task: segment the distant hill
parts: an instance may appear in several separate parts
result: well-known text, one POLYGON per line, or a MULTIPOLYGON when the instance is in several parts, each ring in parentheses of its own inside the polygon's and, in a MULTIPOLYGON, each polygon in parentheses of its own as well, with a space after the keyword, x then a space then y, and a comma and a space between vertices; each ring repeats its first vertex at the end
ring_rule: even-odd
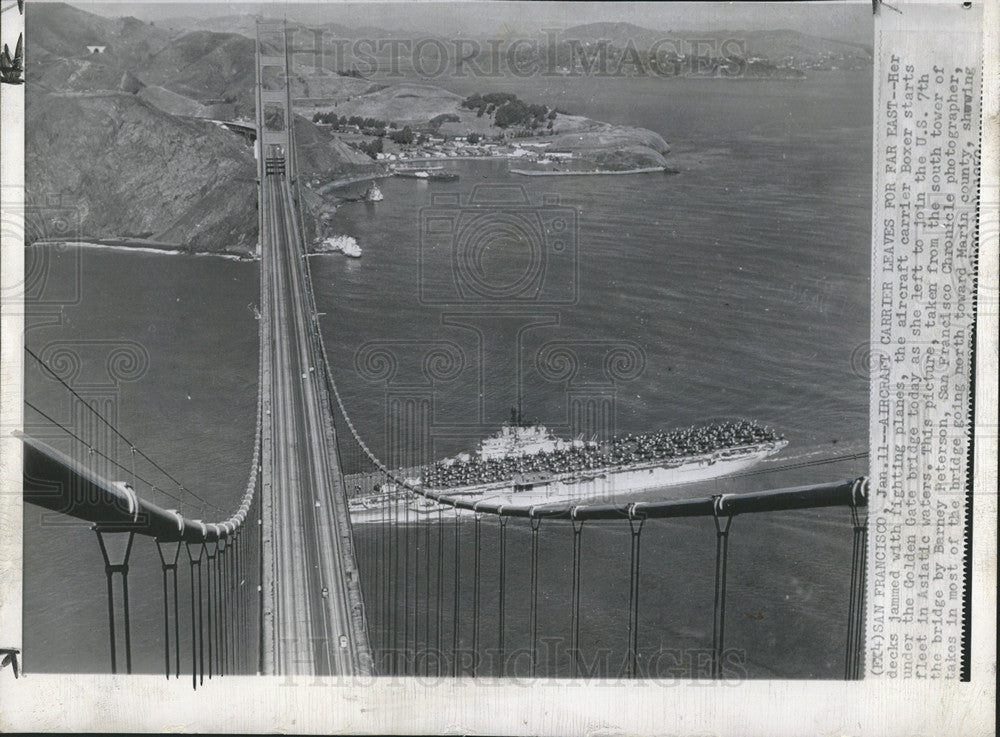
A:
POLYGON ((202 102, 223 102, 237 104, 236 114, 248 117, 254 112, 254 41, 237 34, 206 31, 195 31, 179 35, 168 45, 143 59, 137 75, 146 83, 163 86, 177 93, 202 102))
POLYGON ((872 48, 863 44, 847 42, 785 29, 758 31, 748 31, 735 29, 723 30, 655 30, 628 23, 595 23, 570 27, 558 34, 560 40, 578 40, 582 43, 604 41, 621 48, 629 44, 640 50, 648 50, 653 44, 667 40, 684 41, 692 50, 694 41, 707 42, 704 47, 711 50, 720 50, 724 41, 735 47, 742 45, 747 55, 765 58, 773 62, 779 62, 790 57, 806 62, 811 62, 825 57, 840 56, 872 59, 872 48))
POLYGON ((792 57, 805 61, 813 61, 824 57, 839 56, 863 58, 872 61, 872 46, 833 39, 786 29, 761 31, 712 31, 684 32, 677 34, 686 39, 710 39, 719 43, 727 39, 745 42, 748 55, 760 56, 776 62, 792 57))
POLYGON ((111 19, 86 12, 64 3, 36 3, 26 5, 25 24, 30 46, 29 58, 40 49, 59 57, 72 58, 92 57, 94 61, 119 66, 135 73, 141 68, 145 59, 167 47, 173 40, 175 34, 148 25, 133 18, 111 19), (91 55, 87 46, 104 46, 103 54, 91 55))
POLYGON ((604 22, 573 26, 559 33, 559 39, 570 39, 593 43, 602 40, 608 41, 617 46, 624 46, 629 43, 639 49, 648 49, 651 45, 664 38, 673 37, 668 31, 659 31, 624 22, 604 22))
MULTIPOLYGON (((283 19, 266 16, 258 13, 242 13, 226 15, 214 16, 206 19, 189 16, 178 16, 159 21, 157 26, 177 31, 203 30, 224 33, 235 33, 251 38, 256 38, 256 26, 258 21, 273 24, 282 24, 283 19)), ((369 26, 351 27, 338 23, 331 22, 316 26, 310 26, 290 21, 288 26, 291 31, 320 28, 333 38, 377 38, 398 37, 399 33, 380 28, 369 26)))

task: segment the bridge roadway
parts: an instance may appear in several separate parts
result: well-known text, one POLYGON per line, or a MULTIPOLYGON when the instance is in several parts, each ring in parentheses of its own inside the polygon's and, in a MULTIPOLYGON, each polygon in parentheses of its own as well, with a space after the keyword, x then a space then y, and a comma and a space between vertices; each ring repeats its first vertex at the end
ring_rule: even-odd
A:
POLYGON ((270 452, 264 455, 265 486, 270 488, 269 523, 264 535, 271 534, 272 553, 267 559, 265 602, 271 600, 270 632, 265 631, 265 672, 285 674, 330 675, 368 674, 370 659, 341 472, 335 445, 335 436, 322 382, 322 371, 303 261, 304 253, 290 188, 284 174, 266 174, 261 182, 264 207, 261 262, 262 276, 262 319, 266 321, 263 362, 268 366, 265 437, 270 452))

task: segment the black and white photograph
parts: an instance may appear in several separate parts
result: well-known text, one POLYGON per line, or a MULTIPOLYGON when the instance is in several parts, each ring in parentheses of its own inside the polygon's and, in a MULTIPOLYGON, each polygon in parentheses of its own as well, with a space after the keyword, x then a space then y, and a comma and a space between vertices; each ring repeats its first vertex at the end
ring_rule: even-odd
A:
MULTIPOLYGON (((23 101, 23 185, 4 189, 4 239, 16 238, 24 259, 4 262, 4 321, 24 337, 4 344, 4 360, 18 367, 17 408, 5 407, 3 443, 18 450, 20 621, 4 641, 3 691, 36 678, 101 677, 176 693, 189 713, 251 682, 336 689, 398 682, 431 691, 457 684, 517 687, 559 683, 736 690, 756 682, 849 683, 880 677, 968 682, 971 666, 973 478, 984 414, 975 415, 976 309, 996 315, 996 293, 977 272, 981 69, 964 63, 974 47, 946 41, 957 4, 921 63, 893 50, 877 28, 905 28, 911 3, 478 2, 346 3, 4 1, 3 88, 23 101)), ((290 732, 313 729, 276 713, 255 728, 290 732)), ((80 730, 145 725, 82 717, 80 730)), ((391 731, 418 730, 397 710, 391 731)), ((384 730, 361 720, 326 729, 384 730)))

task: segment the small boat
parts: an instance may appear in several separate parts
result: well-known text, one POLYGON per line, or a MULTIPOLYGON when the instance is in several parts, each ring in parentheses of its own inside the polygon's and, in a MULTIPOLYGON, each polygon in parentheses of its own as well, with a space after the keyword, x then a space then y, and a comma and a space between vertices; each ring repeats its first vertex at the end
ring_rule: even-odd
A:
POLYGON ((403 177, 437 181, 453 181, 459 179, 458 173, 435 170, 431 171, 422 169, 420 170, 410 170, 397 170, 395 175, 403 177))

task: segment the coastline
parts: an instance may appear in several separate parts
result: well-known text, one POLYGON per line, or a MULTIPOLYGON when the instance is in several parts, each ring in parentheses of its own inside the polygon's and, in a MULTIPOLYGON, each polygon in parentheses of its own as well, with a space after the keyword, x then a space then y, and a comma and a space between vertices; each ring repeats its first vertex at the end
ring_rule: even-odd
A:
POLYGON ((605 175, 624 175, 648 173, 675 173, 674 170, 664 167, 643 167, 634 169, 622 170, 560 171, 535 170, 517 169, 510 169, 510 173, 526 176, 582 176, 605 175))
POLYGON ((325 195, 335 189, 357 183, 386 178, 394 175, 390 172, 377 172, 331 180, 321 185, 314 190, 319 195, 325 195))
POLYGON ((480 156, 431 156, 415 157, 403 159, 393 162, 395 164, 419 162, 476 161, 501 160, 508 161, 515 157, 508 155, 484 155, 480 156))
MULTIPOLYGON (((457 161, 504 161, 509 163, 519 158, 509 155, 491 155, 487 156, 428 156, 408 158, 393 162, 394 168, 382 173, 373 173, 332 180, 312 190, 323 197, 334 190, 352 184, 397 176, 401 165, 457 161)), ((651 173, 675 174, 679 171, 669 166, 651 166, 624 170, 599 170, 559 171, 509 168, 510 173, 525 176, 582 176, 605 175, 625 175, 651 173)), ((419 169, 419 167, 406 167, 412 169, 419 169)))
POLYGON ((151 246, 127 245, 132 242, 122 239, 122 244, 113 244, 96 241, 81 241, 41 240, 35 241, 32 245, 73 247, 97 250, 126 251, 132 253, 143 253, 172 256, 213 257, 242 262, 254 262, 259 260, 257 256, 253 255, 242 256, 238 254, 223 252, 191 251, 175 247, 163 246, 151 246))

